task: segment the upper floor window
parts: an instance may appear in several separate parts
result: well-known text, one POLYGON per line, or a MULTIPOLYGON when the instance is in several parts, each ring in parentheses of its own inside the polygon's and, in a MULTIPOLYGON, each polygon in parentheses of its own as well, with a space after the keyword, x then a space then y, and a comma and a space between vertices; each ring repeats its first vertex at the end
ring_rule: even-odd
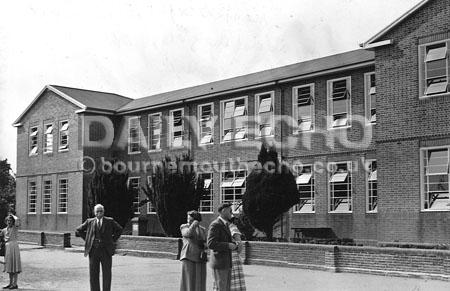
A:
POLYGON ((52 153, 53 151, 53 124, 45 124, 44 127, 45 132, 44 133, 44 153, 52 153))
POLYGON ((162 123, 161 113, 158 113, 154 114, 150 114, 148 118, 148 140, 149 150, 158 150, 162 147, 160 145, 161 141, 161 137, 162 123))
POLYGON ((422 45, 419 48, 419 61, 420 59, 419 69, 421 77, 420 84, 420 96, 430 96, 442 94, 446 94, 450 92, 449 83, 449 76, 450 66, 448 49, 450 45, 450 40, 446 40, 438 42, 422 45))
POLYGON ((181 147, 183 146, 184 124, 184 109, 179 109, 175 110, 171 110, 170 113, 170 124, 169 126, 170 130, 169 143, 171 147, 181 147))
POLYGON ((255 94, 256 100, 257 124, 258 136, 262 137, 265 136, 272 136, 274 132, 274 92, 267 92, 269 93, 255 94))
POLYGON ((30 145, 29 154, 30 156, 39 154, 38 153, 38 127, 31 127, 30 130, 30 145))
POLYGON ((293 87, 293 110, 294 126, 293 124, 294 133, 302 132, 306 131, 310 131, 314 129, 314 84, 309 84, 307 85, 293 87))
POLYGON ((222 130, 222 141, 227 141, 244 139, 247 137, 248 123, 247 97, 243 97, 242 98, 238 98, 221 102, 222 130))
POLYGON ((377 212, 377 207, 378 203, 377 198, 377 164, 376 160, 368 160, 366 169, 367 171, 366 175, 367 181, 367 192, 366 190, 367 198, 367 212, 377 212))
POLYGON ((329 169, 331 169, 329 177, 329 212, 352 212, 352 187, 351 162, 340 162, 338 163, 329 163, 329 169))
POLYGON ((129 127, 128 134, 128 153, 130 154, 135 153, 139 153, 140 151, 140 118, 138 117, 130 117, 128 121, 128 129, 129 127))
POLYGON ((366 118, 368 122, 368 123, 372 124, 376 123, 376 86, 375 73, 371 72, 373 73, 368 73, 364 75, 365 77, 365 98, 366 114, 366 118))
POLYGON ((347 78, 343 78, 332 80, 327 81, 328 109, 329 128, 333 128, 346 127, 350 126, 351 106, 351 81, 350 77, 345 77, 347 78))
POLYGON ((449 203, 449 153, 450 147, 444 147, 438 148, 421 149, 422 186, 421 189, 423 202, 422 209, 427 210, 450 210, 450 207, 446 205, 449 203))
POLYGON ((299 203, 294 206, 294 212, 301 213, 310 213, 315 211, 315 191, 313 165, 305 165, 298 169, 298 175, 296 179, 296 182, 299 195, 299 203))
POLYGON ((213 103, 208 104, 199 105, 198 108, 199 131, 199 144, 206 144, 213 143, 213 129, 214 125, 213 114, 213 103))
POLYGON ((69 123, 66 119, 66 121, 61 121, 59 125, 60 125, 59 134, 59 151, 67 151, 69 148, 68 140, 69 138, 69 123))

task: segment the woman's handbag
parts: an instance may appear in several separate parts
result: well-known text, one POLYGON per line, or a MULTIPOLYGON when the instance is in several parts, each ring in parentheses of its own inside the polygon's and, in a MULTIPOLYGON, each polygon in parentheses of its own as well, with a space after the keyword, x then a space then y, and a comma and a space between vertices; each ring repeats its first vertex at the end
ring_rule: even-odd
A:
POLYGON ((206 262, 208 261, 208 257, 207 252, 204 248, 202 251, 201 249, 200 255, 200 259, 202 262, 206 262))

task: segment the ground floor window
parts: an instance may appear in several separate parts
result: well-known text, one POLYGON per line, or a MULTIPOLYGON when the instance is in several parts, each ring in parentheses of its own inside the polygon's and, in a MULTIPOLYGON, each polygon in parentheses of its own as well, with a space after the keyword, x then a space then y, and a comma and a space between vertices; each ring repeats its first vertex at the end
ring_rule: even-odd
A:
POLYGON ((450 203, 449 196, 449 147, 442 147, 440 148, 430 148, 421 150, 422 186, 422 190, 423 210, 450 210, 449 206, 446 205, 450 203))
POLYGON ((351 162, 347 161, 347 162, 328 163, 329 175, 329 212, 352 212, 352 187, 351 166, 351 162))
POLYGON ((45 180, 44 182, 44 186, 42 202, 42 213, 51 213, 52 192, 52 181, 50 180, 45 180))
POLYGON ((58 213, 67 213, 68 197, 68 179, 66 178, 61 178, 60 180, 59 178, 58 193, 58 213))
POLYGON ((198 176, 204 180, 204 188, 206 192, 206 195, 200 201, 199 211, 202 212, 213 212, 213 182, 212 184, 213 178, 213 174, 211 173, 202 173, 198 176))
POLYGON ((28 187, 28 212, 29 214, 33 214, 36 213, 37 195, 37 189, 36 182, 34 181, 30 181, 28 187))
POLYGON ((314 174, 312 165, 304 165, 301 167, 297 168, 298 175, 296 178, 296 182, 299 195, 299 203, 294 206, 294 212, 299 213, 310 213, 315 211, 315 197, 314 174))
POLYGON ((229 203, 233 204, 233 211, 236 211, 239 206, 241 205, 242 197, 245 191, 246 187, 246 181, 247 172, 244 170, 237 171, 226 171, 221 173, 221 203, 229 203))
POLYGON ((374 160, 369 160, 367 161, 368 165, 366 169, 367 171, 366 175, 367 179, 367 211, 370 212, 377 212, 378 201, 377 200, 377 162, 374 160))
POLYGON ((136 214, 140 214, 139 203, 140 202, 139 197, 139 191, 140 181, 140 177, 130 177, 128 181, 128 187, 134 191, 133 207, 135 215, 136 214))

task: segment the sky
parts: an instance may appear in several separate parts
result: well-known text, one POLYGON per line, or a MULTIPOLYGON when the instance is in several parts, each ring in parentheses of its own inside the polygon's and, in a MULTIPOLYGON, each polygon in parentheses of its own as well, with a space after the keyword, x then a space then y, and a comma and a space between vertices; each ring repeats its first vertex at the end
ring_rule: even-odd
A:
POLYGON ((132 98, 137 98, 264 70, 356 49, 364 42, 384 28, 421 0, 330 0, 314 1, 300 0, 194 1, 146 0, 88 1, 30 0, 3 2, 0 11, 0 159, 8 159, 14 172, 16 168, 16 130, 12 124, 44 87, 49 84, 117 93, 132 98))

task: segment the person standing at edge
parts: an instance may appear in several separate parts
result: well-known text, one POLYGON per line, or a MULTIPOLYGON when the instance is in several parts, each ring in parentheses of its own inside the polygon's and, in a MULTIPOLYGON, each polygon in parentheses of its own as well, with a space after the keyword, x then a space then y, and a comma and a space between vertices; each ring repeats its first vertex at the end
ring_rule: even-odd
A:
POLYGON ((111 289, 111 277, 112 257, 114 253, 115 244, 122 232, 122 227, 112 218, 104 216, 104 206, 98 203, 94 208, 95 218, 89 218, 81 225, 76 230, 76 235, 82 237, 85 241, 85 249, 84 256, 90 255, 89 257, 90 291, 100 291, 99 274, 100 262, 102 266, 103 290, 108 291, 111 289))
POLYGON ((207 244, 208 248, 211 249, 211 257, 210 262, 214 277, 215 283, 219 291, 229 291, 231 283, 231 268, 232 266, 231 251, 237 249, 237 245, 232 242, 232 237, 229 228, 229 222, 232 217, 232 213, 231 204, 223 203, 218 208, 219 216, 210 225, 208 233, 207 244))

